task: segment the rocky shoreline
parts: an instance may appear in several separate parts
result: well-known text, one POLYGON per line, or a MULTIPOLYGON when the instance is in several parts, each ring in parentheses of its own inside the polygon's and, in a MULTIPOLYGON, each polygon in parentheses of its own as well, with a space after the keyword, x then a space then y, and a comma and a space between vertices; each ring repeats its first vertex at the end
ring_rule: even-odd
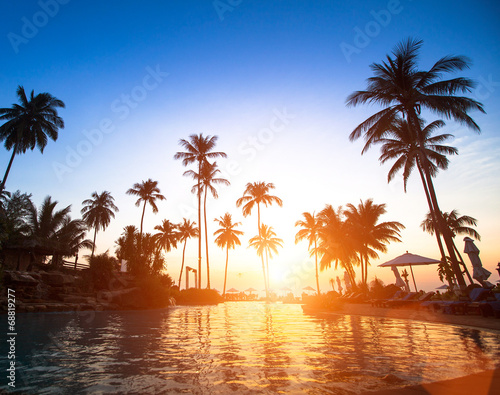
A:
MULTIPOLYGON (((88 286, 79 274, 70 274, 58 271, 23 272, 19 271, 5 271, 3 281, 5 289, 14 289, 16 299, 15 304, 17 312, 42 312, 119 310, 130 309, 143 309, 147 308, 140 291, 133 278, 125 275, 118 277, 110 290, 88 291, 88 286)), ((7 313, 7 297, 4 292, 0 300, 1 312, 7 313)))

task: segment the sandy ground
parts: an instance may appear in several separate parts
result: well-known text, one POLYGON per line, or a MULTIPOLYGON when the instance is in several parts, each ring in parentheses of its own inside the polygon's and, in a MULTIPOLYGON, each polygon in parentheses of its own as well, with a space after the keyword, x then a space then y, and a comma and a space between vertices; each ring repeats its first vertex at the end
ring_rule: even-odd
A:
MULTIPOLYGON (((448 380, 426 384, 410 386, 389 390, 374 391, 365 393, 367 395, 422 395, 426 394, 435 395, 493 395, 500 394, 500 369, 496 369, 464 377, 448 380)), ((476 315, 452 315, 439 313, 423 310, 418 310, 407 308, 389 308, 373 307, 369 304, 346 304, 341 310, 331 314, 345 314, 371 316, 383 317, 401 319, 408 319, 429 322, 468 326, 500 333, 500 320, 492 317, 487 318, 476 315)))

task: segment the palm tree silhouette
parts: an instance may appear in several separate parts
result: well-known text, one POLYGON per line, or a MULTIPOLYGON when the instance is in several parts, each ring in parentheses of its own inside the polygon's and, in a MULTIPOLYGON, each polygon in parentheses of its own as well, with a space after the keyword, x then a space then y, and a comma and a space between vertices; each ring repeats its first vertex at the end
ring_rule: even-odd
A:
MULTIPOLYGON (((243 205, 242 209, 244 217, 250 215, 253 208, 257 204, 258 218, 258 230, 260 236, 261 226, 260 204, 264 204, 266 207, 276 202, 281 208, 283 204, 281 199, 276 196, 270 195, 269 191, 275 188, 274 183, 257 182, 252 183, 247 183, 243 196, 237 200, 236 204, 237 208, 243 205)), ((264 264, 264 256, 260 254, 262 261, 263 266, 264 264)), ((269 281, 269 269, 267 266, 267 277, 269 281)))
POLYGON ((186 176, 190 176, 198 182, 194 185, 191 191, 192 193, 196 193, 199 187, 204 191, 204 203, 203 207, 206 248, 207 276, 207 288, 210 289, 210 271, 209 258, 208 241, 207 218, 206 202, 207 200, 207 191, 211 192, 212 196, 216 199, 218 198, 218 194, 213 184, 217 184, 230 185, 229 181, 223 178, 217 178, 216 175, 221 172, 217 167, 216 162, 212 163, 206 161, 202 163, 201 174, 199 174, 190 169, 183 174, 186 176))
MULTIPOLYGON (((467 78, 442 79, 443 74, 463 70, 469 67, 470 61, 464 56, 446 56, 437 61, 428 71, 422 71, 417 68, 418 55, 423 42, 409 38, 398 45, 391 56, 387 55, 386 61, 379 64, 375 63, 370 66, 375 75, 369 78, 366 90, 353 92, 347 99, 347 106, 353 106, 366 103, 383 105, 384 109, 373 115, 356 127, 350 136, 350 140, 357 140, 363 133, 366 143, 363 153, 372 144, 384 136, 395 117, 402 113, 408 123, 409 132, 420 147, 424 147, 420 116, 422 108, 465 125, 477 132, 481 130, 468 113, 473 110, 484 112, 482 104, 473 99, 456 94, 469 93, 474 86, 473 81, 467 78)), ((431 210, 436 218, 436 228, 443 237, 451 260, 454 273, 461 288, 466 286, 454 249, 451 235, 447 230, 443 220, 432 181, 428 160, 423 155, 421 164, 432 205, 431 210)))
MULTIPOLYGON (((465 215, 461 216, 457 210, 452 210, 450 213, 446 212, 442 213, 443 218, 447 227, 452 235, 453 239, 455 238, 457 234, 470 236, 480 241, 481 238, 478 232, 470 226, 477 226, 477 221, 475 218, 465 215)), ((422 220, 421 226, 423 230, 433 235, 436 231, 433 220, 433 216, 428 212, 423 222, 422 220)), ((455 251, 463 266, 466 267, 465 263, 454 241, 454 244, 455 251)), ((465 269, 465 273, 472 284, 473 280, 469 272, 465 269)))
POLYGON ((2 182, 0 186, 0 191, 3 191, 9 173, 16 154, 25 153, 28 149, 33 150, 37 146, 42 154, 49 138, 56 142, 58 135, 58 129, 64 128, 64 121, 58 114, 57 108, 64 108, 65 104, 61 101, 48 93, 40 93, 35 96, 33 91, 28 99, 22 86, 18 86, 16 93, 20 104, 13 104, 11 108, 0 108, 0 120, 7 120, 0 128, 0 140, 4 141, 4 145, 7 150, 12 149, 12 155, 2 182))
MULTIPOLYGON (((197 162, 198 174, 201 174, 201 170, 202 164, 210 159, 221 157, 225 158, 228 156, 223 152, 213 152, 218 138, 217 136, 208 136, 204 137, 202 134, 189 136, 189 140, 182 139, 178 142, 187 152, 178 152, 174 155, 174 159, 181 159, 184 166, 197 162)), ((198 245, 198 287, 201 288, 201 208, 201 182, 198 185, 198 232, 199 236, 198 245)))
POLYGON ((196 223, 193 222, 184 218, 183 223, 178 226, 179 232, 179 240, 184 242, 182 259, 182 263, 179 277, 178 284, 179 290, 180 288, 181 281, 184 265, 185 255, 185 251, 188 239, 192 237, 198 237, 200 229, 196 228, 196 223))
MULTIPOLYGON (((422 136, 420 140, 422 144, 415 140, 407 121, 396 116, 388 127, 387 137, 378 139, 378 142, 382 144, 381 151, 382 153, 379 159, 382 164, 390 160, 395 160, 394 164, 391 168, 388 174, 388 183, 392 180, 399 170, 403 169, 404 190, 406 191, 407 182, 413 169, 417 168, 420 176, 429 208, 432 209, 432 200, 428 189, 422 164, 425 156, 428 165, 428 169, 432 177, 436 175, 439 169, 446 170, 448 167, 449 161, 446 155, 454 155, 459 152, 456 148, 440 144, 448 139, 454 136, 450 134, 444 134, 433 136, 433 132, 438 128, 444 126, 444 122, 440 120, 435 121, 425 126, 422 120, 419 124, 422 131, 422 136)), ((440 232, 435 232, 436 238, 441 255, 441 260, 445 266, 447 264, 446 254, 440 236, 440 232)), ((434 212, 430 211, 435 222, 437 222, 434 212)))
POLYGON ((59 266, 61 255, 67 256, 74 255, 81 248, 92 248, 93 243, 89 240, 85 239, 86 223, 81 220, 71 220, 70 215, 71 205, 59 210, 56 209, 58 202, 47 196, 40 207, 38 208, 31 202, 26 220, 29 230, 28 238, 45 247, 46 251, 53 251, 53 257, 52 261, 55 266, 59 266))
POLYGON ((237 226, 242 224, 239 222, 233 223, 231 214, 225 212, 225 215, 220 217, 220 219, 214 219, 218 224, 221 228, 214 232, 214 236, 217 236, 215 240, 216 245, 222 248, 226 247, 226 259, 224 281, 223 292, 223 296, 225 296, 227 276, 228 260, 228 253, 229 249, 233 248, 237 245, 242 245, 238 237, 238 236, 243 235, 243 232, 233 228, 237 226))
POLYGON ((335 209, 332 205, 326 205, 324 209, 319 212, 318 217, 321 227, 319 231, 318 254, 321 255, 320 266, 321 271, 331 267, 333 261, 335 270, 340 265, 347 273, 351 281, 351 284, 355 285, 355 273, 353 265, 359 264, 359 257, 356 252, 354 241, 350 233, 350 228, 344 219, 342 206, 335 209))
MULTIPOLYGON (((145 211, 146 206, 148 203, 151 205, 153 213, 158 213, 158 208, 156 204, 156 200, 166 200, 165 196, 161 195, 158 186, 158 181, 153 181, 151 178, 146 181, 142 181, 141 183, 135 183, 126 193, 130 195, 140 196, 139 197, 135 204, 136 206, 140 206, 141 202, 144 202, 143 207, 141 219, 140 229, 139 236, 139 241, 141 242, 143 230, 143 222, 145 211)), ((140 251, 140 245, 139 248, 140 251)))
POLYGON ((161 225, 156 225, 153 229, 160 231, 153 235, 153 239, 157 244, 158 247, 168 252, 173 248, 177 248, 177 243, 179 239, 178 225, 172 223, 168 220, 163 220, 161 225))
POLYGON ((377 251, 383 252, 387 251, 386 243, 391 242, 401 242, 399 231, 405 228, 401 223, 394 221, 378 223, 379 217, 387 212, 384 204, 374 204, 372 198, 365 201, 361 201, 357 207, 350 203, 346 205, 347 209, 343 212, 347 220, 347 224, 350 228, 350 233, 355 242, 361 268, 361 273, 362 281, 366 286, 368 275, 369 258, 379 259, 377 251))
POLYGON ((305 212, 302 214, 305 220, 300 220, 295 223, 295 226, 303 227, 297 233, 295 237, 295 244, 303 240, 308 240, 309 244, 310 254, 314 254, 315 258, 316 279, 317 291, 318 295, 320 295, 319 279, 318 262, 318 252, 317 247, 319 232, 321 228, 321 224, 319 220, 314 213, 305 212))
POLYGON ((262 265, 265 284, 266 298, 269 298, 269 273, 268 266, 269 257, 273 258, 272 257, 273 252, 277 254, 278 252, 277 248, 282 246, 283 240, 274 236, 277 236, 272 227, 262 224, 258 235, 253 237, 249 241, 249 246, 256 248, 258 256, 262 257, 262 265), (264 265, 264 254, 265 258, 266 265, 264 265), (266 266, 267 268, 267 276, 266 273, 266 266))
POLYGON ((115 212, 119 211, 118 207, 115 206, 114 199, 108 191, 104 191, 100 194, 94 191, 91 195, 92 199, 86 199, 81 204, 85 206, 81 209, 82 219, 85 221, 89 228, 94 228, 94 236, 91 257, 93 257, 95 247, 96 235, 99 229, 105 230, 109 224, 112 218, 115 218, 115 212))

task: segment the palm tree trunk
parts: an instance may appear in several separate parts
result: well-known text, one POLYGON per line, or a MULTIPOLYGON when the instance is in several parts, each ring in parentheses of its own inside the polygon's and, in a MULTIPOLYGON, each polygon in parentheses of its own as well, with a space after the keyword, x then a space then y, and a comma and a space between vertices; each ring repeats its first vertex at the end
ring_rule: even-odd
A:
POLYGON ((460 267, 455 253, 454 244, 448 227, 444 222, 442 215, 437 202, 437 199, 430 175, 429 175, 428 171, 424 172, 426 177, 429 189, 431 200, 435 209, 435 214, 437 218, 437 222, 442 233, 451 261, 452 268, 455 274, 456 279, 460 288, 465 290, 466 286, 462 272, 460 267))
POLYGON ((360 251, 359 256, 360 260, 361 274, 361 282, 364 283, 365 274, 364 271, 364 264, 363 255, 360 251))
POLYGON ((96 225, 95 229, 93 241, 92 251, 91 254, 91 258, 93 258, 94 254, 95 244, 97 231, 97 227, 96 225))
POLYGON ((184 266, 185 252, 186 247, 187 243, 187 239, 186 237, 183 249, 182 261, 180 273, 178 283, 178 287, 180 291, 181 280, 184 266))
MULTIPOLYGON (((265 287, 266 295, 266 299, 270 298, 269 297, 268 289, 269 289, 267 276, 266 273, 264 258, 263 254, 262 256, 261 254, 261 258, 264 275, 265 287)), ((261 232, 260 215, 260 205, 261 204, 257 203, 258 213, 258 233, 259 237, 261 236, 261 232)))
MULTIPOLYGON (((200 184, 201 180, 198 180, 198 236, 199 234, 198 246, 198 288, 201 289, 201 267, 202 255, 201 257, 202 242, 201 237, 202 239, 201 228, 201 186, 200 184)), ((198 164, 198 175, 201 175, 201 161, 199 161, 198 164)))
POLYGON ((225 273, 224 280, 223 293, 223 297, 225 297, 226 287, 227 274, 228 262, 228 245, 226 245, 226 256, 225 273))
MULTIPOLYGON (((451 262, 451 265, 455 275, 458 284, 461 289, 465 289, 466 287, 462 272, 455 253, 453 241, 448 227, 444 222, 441 211, 437 202, 437 198, 431 177, 428 164, 428 160, 425 154, 421 154, 423 170, 427 184, 430 198, 436 220, 437 229, 439 229, 446 245, 451 262)), ((408 112, 409 120, 415 128, 416 132, 416 136, 422 150, 425 144, 422 140, 422 132, 418 118, 414 108, 411 108, 408 112)))
POLYGON ((207 219, 206 210, 207 189, 205 186, 204 197, 204 225, 205 231, 206 249, 206 253, 207 273, 207 289, 210 289, 210 281, 209 264, 208 243, 207 219))
POLYGON ((269 252, 267 248, 266 250, 266 264, 267 282, 267 287, 269 291, 270 289, 270 283, 269 266, 268 262, 269 260, 269 252))
POLYGON ((11 168, 15 155, 17 151, 17 144, 16 144, 13 149, 13 152, 10 160, 5 174, 2 182, 0 188, 0 192, 2 192, 4 190, 5 184, 11 168))
POLYGON ((316 279, 317 291, 318 295, 320 295, 319 276, 318 268, 317 251, 317 242, 316 237, 314 241, 315 251, 315 263, 316 279))

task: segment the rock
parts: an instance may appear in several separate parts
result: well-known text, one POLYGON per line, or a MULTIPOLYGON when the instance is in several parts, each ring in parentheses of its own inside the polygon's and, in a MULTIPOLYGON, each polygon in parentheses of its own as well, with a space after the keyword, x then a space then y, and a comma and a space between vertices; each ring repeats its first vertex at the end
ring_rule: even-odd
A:
POLYGON ((56 272, 43 272, 41 275, 43 282, 49 285, 54 286, 61 286, 73 284, 75 281, 75 277, 71 275, 67 275, 62 273, 56 272))
POLYGON ((381 379, 389 383, 398 383, 404 380, 393 374, 388 374, 381 379))
POLYGON ((32 275, 25 272, 5 271, 5 275, 4 279, 5 283, 9 284, 9 283, 15 286, 30 286, 35 287, 38 285, 39 281, 32 276, 32 275))

